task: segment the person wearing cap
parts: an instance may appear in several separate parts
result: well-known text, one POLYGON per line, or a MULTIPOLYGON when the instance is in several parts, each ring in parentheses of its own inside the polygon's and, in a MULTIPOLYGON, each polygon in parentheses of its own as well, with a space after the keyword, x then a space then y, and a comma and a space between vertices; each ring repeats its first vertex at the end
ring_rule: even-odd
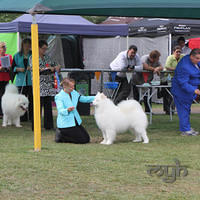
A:
POLYGON ((12 56, 8 54, 6 54, 6 43, 2 41, 0 43, 0 116, 1 118, 3 114, 2 112, 1 103, 1 99, 5 91, 5 88, 7 84, 8 84, 11 79, 11 74, 10 76, 12 61, 12 56), (9 57, 10 67, 8 67, 2 66, 1 58, 7 56, 9 57))

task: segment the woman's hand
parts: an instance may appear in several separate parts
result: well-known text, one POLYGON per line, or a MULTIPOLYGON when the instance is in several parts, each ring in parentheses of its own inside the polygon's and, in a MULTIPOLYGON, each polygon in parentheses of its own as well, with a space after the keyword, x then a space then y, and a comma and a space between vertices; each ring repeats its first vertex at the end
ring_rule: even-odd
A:
POLYGON ((66 110, 68 110, 68 112, 70 112, 74 110, 74 107, 70 107, 66 110))
POLYGON ((55 71, 59 72, 61 67, 60 65, 56 66, 55 67, 55 71))
POLYGON ((195 94, 200 95, 200 90, 198 89, 196 89, 195 92, 195 94))
POLYGON ((16 68, 17 72, 24 72, 26 70, 23 68, 17 68, 17 70, 16 68))

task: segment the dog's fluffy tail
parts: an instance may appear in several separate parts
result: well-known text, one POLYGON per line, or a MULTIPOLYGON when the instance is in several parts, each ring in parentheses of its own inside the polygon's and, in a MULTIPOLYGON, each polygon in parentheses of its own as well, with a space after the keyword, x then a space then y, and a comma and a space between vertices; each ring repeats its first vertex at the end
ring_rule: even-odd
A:
POLYGON ((13 84, 8 84, 5 89, 5 93, 7 93, 18 94, 18 90, 16 86, 13 84))

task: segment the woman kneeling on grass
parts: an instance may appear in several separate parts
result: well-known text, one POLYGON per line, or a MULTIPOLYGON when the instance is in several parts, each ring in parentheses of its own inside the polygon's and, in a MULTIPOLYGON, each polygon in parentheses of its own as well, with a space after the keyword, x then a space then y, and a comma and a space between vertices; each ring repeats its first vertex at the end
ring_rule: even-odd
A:
POLYGON ((81 144, 90 142, 90 138, 89 135, 82 125, 81 126, 82 121, 79 114, 77 110, 77 106, 79 101, 83 103, 89 103, 93 102, 94 98, 94 96, 81 96, 78 92, 74 90, 75 81, 72 79, 68 78, 64 78, 61 84, 61 85, 64 89, 60 91, 60 93, 55 96, 55 100, 58 113, 57 120, 57 127, 55 139, 55 142, 65 142, 81 144))

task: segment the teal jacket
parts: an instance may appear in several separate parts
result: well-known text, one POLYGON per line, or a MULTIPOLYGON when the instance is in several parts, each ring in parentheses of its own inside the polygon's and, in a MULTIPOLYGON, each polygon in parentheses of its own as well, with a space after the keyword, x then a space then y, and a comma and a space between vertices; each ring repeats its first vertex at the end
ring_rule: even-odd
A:
POLYGON ((79 114, 77 110, 77 105, 79 101, 83 103, 89 103, 93 102, 94 98, 94 96, 81 96, 77 91, 73 90, 71 93, 72 100, 69 95, 70 94, 68 94, 62 90, 55 96, 55 100, 58 113, 57 118, 57 127, 60 128, 67 128, 76 126, 75 121, 75 117, 79 125, 83 122, 82 121, 79 114), (69 113, 67 109, 72 106, 76 108, 72 111, 70 112, 69 113))
MULTIPOLYGON (((15 81, 15 85, 18 86, 31 86, 32 84, 31 71, 28 70, 24 72, 17 72, 15 81)), ((25 68, 23 60, 24 60, 24 56, 22 53, 22 56, 19 52, 15 54, 13 60, 14 61, 13 64, 15 64, 13 71, 16 72, 16 69, 19 68, 25 68)), ((29 59, 31 55, 31 53, 29 53, 28 56, 28 65, 26 66, 30 66, 29 61, 29 59)))

